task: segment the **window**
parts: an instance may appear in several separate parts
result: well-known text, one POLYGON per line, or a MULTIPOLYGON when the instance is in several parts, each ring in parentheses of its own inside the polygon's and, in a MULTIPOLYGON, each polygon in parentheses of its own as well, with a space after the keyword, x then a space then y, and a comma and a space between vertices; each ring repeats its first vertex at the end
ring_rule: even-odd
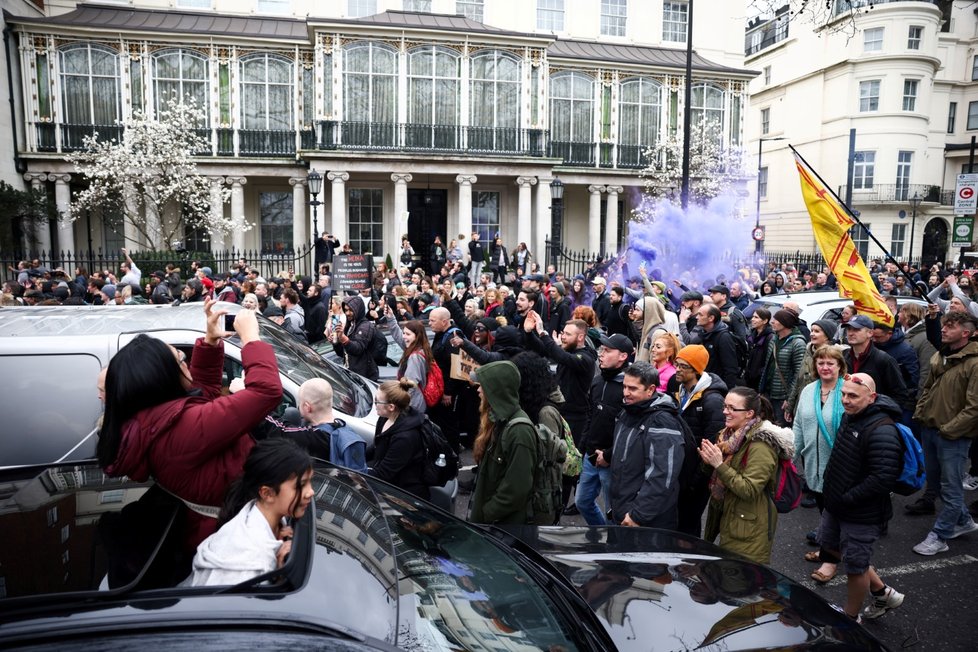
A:
POLYGON ((978 129, 978 102, 969 102, 967 125, 967 130, 973 130, 978 129))
POLYGON ((484 0, 457 0, 456 7, 456 12, 472 20, 480 23, 484 22, 484 0))
POLYGON ((919 80, 904 80, 903 105, 903 111, 913 111, 915 110, 919 80))
POLYGON ((70 525, 64 525, 61 529, 60 536, 60 540, 62 544, 67 542, 70 537, 70 525))
POLYGON ((762 135, 765 135, 769 134, 770 128, 770 108, 765 108, 760 111, 761 122, 760 126, 762 135))
POLYGON ((921 43, 923 27, 919 26, 909 26, 908 31, 908 39, 907 48, 911 50, 919 50, 921 43))
POLYGON ((62 561, 63 565, 67 565, 69 563, 70 559, 70 555, 68 550, 64 550, 62 554, 62 561))
POLYGON ((607 36, 625 36, 626 30, 627 0, 601 0, 600 33, 607 36))
POLYGON ((769 65, 763 68, 763 75, 764 85, 771 85, 771 66, 769 65))
POLYGON ((583 161, 593 161, 594 124, 594 78, 581 73, 561 73, 551 78, 551 122, 550 126, 551 144, 555 146, 563 144, 565 151, 557 151, 554 155, 563 156, 564 160, 583 161), (577 147, 576 144, 587 144, 583 147, 577 147))
POLYGON ((241 61, 241 127, 246 130, 290 130, 294 128, 293 107, 293 63, 284 57, 268 54, 260 54, 247 57, 241 61))
POLYGON ((113 490, 100 491, 98 499, 100 505, 105 504, 111 504, 120 503, 123 501, 125 494, 125 490, 121 489, 117 489, 113 490))
POLYGON ((490 50, 477 53, 470 58, 470 123, 473 128, 469 130, 469 149, 515 151, 518 145, 518 132, 520 121, 521 63, 515 57, 501 51, 490 50))
POLYGON ((913 152, 909 151, 899 151, 896 173, 896 187, 895 200, 900 201, 906 201, 909 197, 911 171, 913 152))
POLYGON ((688 10, 688 2, 684 1, 665 1, 663 4, 663 41, 679 43, 685 43, 687 38, 688 10))
POLYGON ((260 227, 261 249, 263 254, 274 254, 283 253, 292 249, 293 243, 293 194, 289 192, 259 192, 260 216, 260 227))
POLYGON ((898 224, 896 223, 892 225, 890 253, 894 258, 899 259, 904 256, 904 249, 906 238, 906 224, 898 224))
POLYGON ((106 206, 102 208, 102 235, 103 243, 107 251, 115 251, 122 247, 126 246, 124 234, 125 226, 123 214, 119 208, 106 206))
POLYGON ((768 167, 764 166, 759 169, 758 176, 758 197, 762 199, 767 199, 768 181, 768 167))
POLYGON ((868 81, 863 81, 859 83, 859 111, 863 112, 879 111, 880 80, 870 80, 868 81))
POLYGON ((425 12, 431 12, 431 0, 404 0, 404 11, 425 12))
POLYGON ((865 222, 861 225, 857 224, 850 229, 850 236, 856 249, 864 261, 868 258, 869 234, 871 228, 871 224, 865 222))
POLYGON ((691 121, 694 129, 702 129, 704 134, 708 134, 718 140, 722 138, 725 109, 725 95, 723 90, 713 85, 700 83, 693 86, 691 93, 692 100, 691 105, 691 121))
POLYGON ((362 189, 350 188, 348 193, 349 237, 352 249, 360 253, 379 253, 383 251, 383 191, 379 189, 362 189))
POLYGON ((973 59, 971 78, 972 81, 978 81, 978 56, 974 56, 973 59))
POLYGON ((198 107, 202 108, 205 114, 203 127, 210 123, 208 119, 209 95, 208 66, 207 60, 197 52, 189 50, 167 50, 159 53, 153 58, 153 75, 155 106, 157 112, 165 109, 169 100, 174 96, 183 99, 192 98, 198 107))
POLYGON ((948 134, 953 134, 955 130, 956 126, 956 116, 957 102, 950 102, 948 110, 947 131, 948 134))
POLYGON ((408 126, 406 136, 408 146, 443 149, 455 149, 459 147, 457 130, 453 127, 459 124, 460 112, 460 59, 454 51, 430 46, 425 46, 410 51, 408 55, 408 126))
POLYGON ((537 0, 537 29, 556 32, 564 30, 564 0, 537 0))
POLYGON ((854 156, 853 175, 854 182, 852 186, 856 189, 873 189, 875 165, 875 152, 865 151, 857 151, 854 156))
POLYGON ((345 50, 343 60, 344 74, 343 115, 345 121, 365 124, 349 125, 344 133, 345 142, 358 145, 392 145, 394 141, 397 110, 397 75, 398 71, 397 56, 393 49, 379 43, 361 42, 353 44, 345 50))
POLYGON ((373 15, 377 13, 376 0, 348 0, 348 16, 353 18, 373 15))
MULTIPOLYGON (((94 125, 115 127, 121 116, 121 91, 118 53, 99 46, 85 44, 72 46, 59 51, 63 97, 63 119, 69 125, 94 125)), ((102 132, 101 137, 110 135, 102 132)))
POLYGON ((884 28, 881 27, 864 30, 864 52, 868 52, 881 51, 883 46, 884 28))
POLYGON ((51 527, 57 524, 58 518, 58 510, 57 505, 47 510, 46 519, 48 527, 51 527))
POLYGON ((473 192, 472 201, 472 230, 480 233, 480 237, 483 242, 492 242, 495 235, 500 229, 499 197, 500 192, 473 192))
POLYGON ((291 0, 257 0, 257 5, 256 9, 258 13, 275 14, 287 14, 291 13, 291 0))
POLYGON ((619 165, 631 167, 639 167, 644 163, 643 154, 644 150, 655 146, 658 142, 662 123, 663 89, 659 82, 651 79, 640 78, 626 81, 621 84, 619 96, 619 165))

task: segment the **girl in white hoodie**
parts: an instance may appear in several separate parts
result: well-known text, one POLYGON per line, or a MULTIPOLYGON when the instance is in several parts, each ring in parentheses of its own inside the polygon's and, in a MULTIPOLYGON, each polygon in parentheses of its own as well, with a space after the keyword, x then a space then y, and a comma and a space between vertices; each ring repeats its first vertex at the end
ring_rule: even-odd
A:
POLYGON ((193 572, 188 582, 192 586, 233 585, 281 567, 291 549, 292 529, 288 524, 294 519, 301 518, 313 498, 311 459, 306 451, 290 440, 274 438, 261 441, 253 449, 245 462, 243 475, 231 485, 219 519, 219 530, 200 543, 193 561, 193 572))

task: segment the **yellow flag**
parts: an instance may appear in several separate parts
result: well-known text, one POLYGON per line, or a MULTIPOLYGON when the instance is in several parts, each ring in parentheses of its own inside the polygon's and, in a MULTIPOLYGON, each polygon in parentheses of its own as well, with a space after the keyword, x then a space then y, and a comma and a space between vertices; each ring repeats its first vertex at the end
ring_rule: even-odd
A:
POLYGON ((856 222, 818 178, 804 160, 795 152, 796 165, 800 176, 802 194, 812 221, 813 231, 822 254, 837 280, 840 296, 851 299, 859 314, 864 314, 875 322, 894 325, 894 318, 875 285, 849 234, 849 230, 856 222))

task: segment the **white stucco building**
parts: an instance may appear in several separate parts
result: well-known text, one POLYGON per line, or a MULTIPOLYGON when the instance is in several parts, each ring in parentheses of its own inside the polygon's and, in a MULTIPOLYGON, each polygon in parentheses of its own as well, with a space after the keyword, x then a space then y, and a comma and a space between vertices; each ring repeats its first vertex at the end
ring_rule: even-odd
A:
MULTIPOLYGON (((752 22, 747 29, 745 66, 762 72, 750 85, 751 100, 746 128, 748 149, 757 156, 759 144, 763 151, 760 167, 760 222, 767 228, 766 249, 814 251, 815 244, 788 143, 794 146, 826 181, 845 198, 850 129, 856 129, 852 205, 875 236, 899 259, 948 260, 959 252, 950 247, 951 207, 956 176, 967 169, 971 136, 978 133, 978 55, 975 38, 977 22, 973 2, 949 2, 945 16, 938 4, 923 0, 894 0, 856 1, 834 0, 829 22, 818 28, 800 21, 787 22, 785 13, 752 22), (919 201, 913 220, 915 195, 919 201)), ((860 232, 854 236, 864 256, 877 257, 882 252, 860 232)))
MULTIPOLYGON (((359 251, 395 252, 401 234, 408 233, 420 256, 435 234, 449 238, 478 229, 485 240, 498 231, 510 250, 523 241, 537 254, 551 231, 551 180, 564 182, 563 243, 573 249, 617 251, 625 235, 625 223, 639 196, 644 148, 682 127, 686 29, 689 5, 685 0, 341 0, 141 0, 79 4, 57 0, 44 3, 45 13, 20 11, 8 18, 23 75, 17 99, 23 179, 48 190, 63 208, 80 181, 64 158, 90 132, 113 133, 115 122, 139 108, 153 113, 168 89, 194 95, 209 111, 205 134, 212 147, 200 160, 201 170, 233 193, 223 210, 245 215, 256 227, 223 241, 186 233, 188 249, 227 247, 271 253, 309 243, 314 231, 333 233, 359 251), (317 225, 312 223, 306 179, 311 169, 323 175, 317 225)), ((694 13, 693 120, 719 123, 728 143, 741 144, 750 71, 743 67, 744 2, 699 0, 694 13)), ((112 215, 92 215, 71 225, 53 225, 41 242, 57 249, 116 248, 124 242, 112 215)))

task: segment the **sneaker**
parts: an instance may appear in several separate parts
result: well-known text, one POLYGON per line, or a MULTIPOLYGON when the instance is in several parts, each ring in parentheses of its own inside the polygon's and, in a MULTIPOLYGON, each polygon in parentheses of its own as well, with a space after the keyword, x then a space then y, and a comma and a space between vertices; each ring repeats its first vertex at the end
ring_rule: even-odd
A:
POLYGON ((905 505, 905 512, 909 515, 931 515, 935 514, 935 505, 933 501, 921 498, 912 503, 905 505))
POLYGON ((869 605, 864 608, 861 615, 869 619, 874 619, 883 615, 889 610, 894 609, 902 605, 905 596, 895 590, 890 586, 886 586, 883 594, 879 596, 871 595, 872 601, 869 605))
POLYGON ((950 540, 972 532, 978 531, 978 523, 971 519, 968 524, 955 526, 953 533, 949 536, 950 540))
POLYGON ((978 490, 978 477, 974 476, 970 474, 966 474, 963 480, 962 485, 965 490, 970 491, 978 490))
POLYGON ((931 556, 948 550, 949 548, 946 542, 940 538, 937 534, 932 531, 930 531, 924 541, 912 547, 914 552, 922 555, 931 556))

